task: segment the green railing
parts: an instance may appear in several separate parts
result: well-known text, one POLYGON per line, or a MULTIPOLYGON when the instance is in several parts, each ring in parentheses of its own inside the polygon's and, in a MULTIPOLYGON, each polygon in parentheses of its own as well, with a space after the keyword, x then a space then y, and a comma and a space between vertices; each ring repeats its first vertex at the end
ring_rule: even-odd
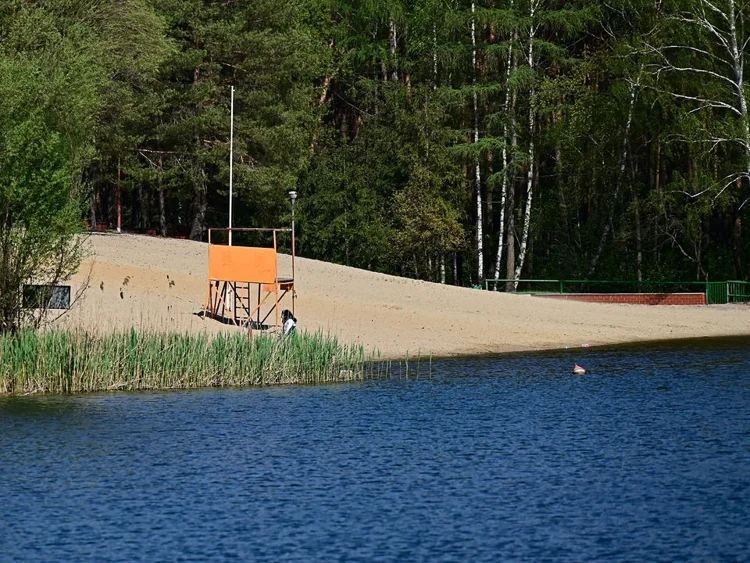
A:
POLYGON ((706 305, 719 304, 725 304, 729 303, 728 296, 728 282, 706 282, 706 305))
POLYGON ((750 302, 750 282, 732 280, 726 282, 727 286, 727 301, 730 303, 745 303, 750 302))
POLYGON ((486 279, 485 284, 485 290, 496 288, 501 291, 513 290, 511 286, 516 285, 515 292, 527 294, 605 293, 706 293, 706 304, 721 304, 750 302, 750 282, 733 280, 717 282, 700 282, 650 281, 624 280, 569 280, 537 279, 486 279))
POLYGON ((491 279, 485 281, 485 289, 490 290, 490 284, 497 282, 499 290, 506 291, 506 284, 511 283, 518 282, 516 292, 530 294, 546 294, 555 293, 553 294, 563 293, 562 280, 526 279, 513 280, 511 279, 491 279))

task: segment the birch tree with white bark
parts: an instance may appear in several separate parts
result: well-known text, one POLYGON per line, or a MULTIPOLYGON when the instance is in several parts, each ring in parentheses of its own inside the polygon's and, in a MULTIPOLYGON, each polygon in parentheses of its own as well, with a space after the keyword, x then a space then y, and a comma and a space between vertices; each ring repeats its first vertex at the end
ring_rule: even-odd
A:
MULTIPOLYGON (((750 42, 750 33, 745 29, 750 19, 750 2, 735 0, 692 0, 673 5, 665 16, 664 27, 645 43, 645 49, 655 58, 650 68, 657 78, 665 78, 669 75, 681 75, 694 78, 682 83, 699 87, 665 92, 683 103, 690 113, 708 112, 713 116, 722 116, 721 120, 713 119, 704 120, 707 125, 700 141, 710 146, 729 145, 740 149, 744 155, 744 167, 728 174, 719 185, 714 197, 719 197, 728 187, 747 185, 750 181, 750 120, 748 116, 748 102, 745 84, 745 64, 750 42)), ((692 199, 711 191, 710 187, 687 195, 692 199)), ((741 209, 748 201, 747 197, 740 204, 741 209)))
MULTIPOLYGON (((480 165, 479 154, 477 153, 474 159, 474 173, 476 196, 476 227, 478 283, 481 283, 484 277, 483 214, 483 207, 481 187, 481 169, 480 165)), ((472 82, 473 90, 472 94, 473 108, 473 119, 474 123, 473 134, 473 142, 475 145, 479 143, 479 109, 478 104, 477 81, 478 70, 477 64, 476 11, 476 2, 471 1, 471 11, 472 15, 471 24, 472 60, 472 82)))
MULTIPOLYGON (((527 165, 526 198, 524 212, 523 232, 520 245, 518 259, 514 275, 514 289, 517 289, 518 283, 525 261, 528 243, 532 209, 534 182, 535 150, 534 140, 536 111, 535 88, 532 84, 529 94, 528 129, 529 137, 527 165)), ((530 0, 528 16, 529 23, 527 41, 527 61, 528 69, 533 73, 535 69, 535 60, 534 45, 539 27, 538 17, 541 4, 541 0, 530 0)))
POLYGON ((612 196, 608 218, 606 222, 596 250, 592 258, 586 278, 591 278, 599 261, 612 230, 616 205, 620 195, 625 178, 626 169, 628 158, 629 141, 633 119, 633 116, 637 95, 641 87, 641 74, 639 73, 635 80, 630 80, 628 87, 628 102, 627 117, 621 140, 621 144, 614 192, 612 196))
MULTIPOLYGON (((503 124, 502 166, 501 207, 498 235, 498 245, 494 270, 494 278, 499 280, 501 267, 503 250, 505 246, 505 219, 507 211, 508 194, 512 181, 510 175, 508 150, 510 127, 513 123, 510 119, 512 93, 510 78, 512 69, 514 65, 514 58, 513 53, 516 31, 514 28, 509 34, 505 71, 505 82, 503 108, 505 114, 503 124)), ((510 13, 514 10, 515 0, 510 0, 510 13)), ((495 289, 500 289, 496 282, 495 289)), ((515 136, 515 131, 511 132, 515 136)))

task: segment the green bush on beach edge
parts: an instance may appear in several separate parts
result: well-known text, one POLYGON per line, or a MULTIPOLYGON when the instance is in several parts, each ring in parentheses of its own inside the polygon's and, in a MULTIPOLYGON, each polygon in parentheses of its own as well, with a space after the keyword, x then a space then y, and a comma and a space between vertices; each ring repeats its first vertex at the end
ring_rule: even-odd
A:
POLYGON ((251 338, 243 333, 211 335, 161 332, 140 332, 132 330, 96 335, 83 331, 22 331, 12 336, 0 336, 0 394, 80 393, 125 390, 185 389, 216 387, 235 387, 292 384, 309 384, 363 380, 368 359, 362 346, 341 344, 335 337, 317 333, 311 334, 302 332, 285 338, 257 334, 251 338))

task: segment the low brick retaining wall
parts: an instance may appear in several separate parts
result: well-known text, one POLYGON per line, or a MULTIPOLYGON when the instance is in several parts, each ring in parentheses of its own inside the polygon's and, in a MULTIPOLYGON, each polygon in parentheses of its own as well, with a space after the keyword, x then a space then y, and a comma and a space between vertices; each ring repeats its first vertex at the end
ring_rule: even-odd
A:
POLYGON ((550 299, 559 299, 603 303, 635 304, 646 305, 706 305, 706 297, 704 293, 593 293, 589 294, 561 294, 539 295, 537 296, 550 299))

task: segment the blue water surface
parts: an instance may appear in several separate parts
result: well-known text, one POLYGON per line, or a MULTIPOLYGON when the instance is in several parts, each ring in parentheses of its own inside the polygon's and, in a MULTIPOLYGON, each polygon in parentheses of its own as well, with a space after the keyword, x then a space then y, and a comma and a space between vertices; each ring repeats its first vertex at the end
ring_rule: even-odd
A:
POLYGON ((707 345, 688 344, 602 351, 594 350, 436 362, 405 379, 328 386, 57 397, 0 398, 0 557, 5 561, 203 561, 208 560, 291 561, 740 561, 750 554, 750 347, 746 340, 707 345), (593 371, 587 376, 569 375, 575 361, 593 371))

